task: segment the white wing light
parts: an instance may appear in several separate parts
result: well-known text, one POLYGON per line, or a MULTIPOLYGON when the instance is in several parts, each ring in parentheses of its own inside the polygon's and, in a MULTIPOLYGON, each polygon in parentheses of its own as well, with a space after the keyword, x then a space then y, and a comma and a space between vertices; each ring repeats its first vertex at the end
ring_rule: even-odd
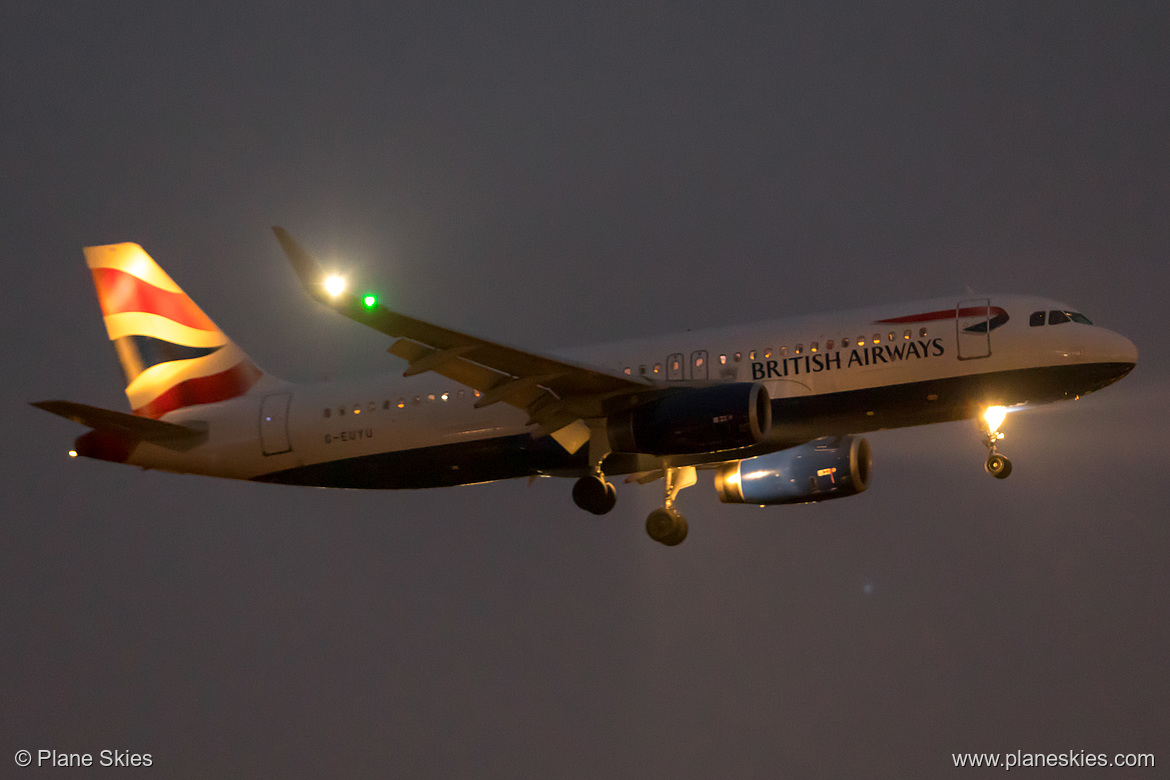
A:
POLYGON ((324 280, 324 287, 326 291, 330 296, 335 298, 345 291, 346 285, 346 280, 342 277, 338 275, 331 275, 324 280))

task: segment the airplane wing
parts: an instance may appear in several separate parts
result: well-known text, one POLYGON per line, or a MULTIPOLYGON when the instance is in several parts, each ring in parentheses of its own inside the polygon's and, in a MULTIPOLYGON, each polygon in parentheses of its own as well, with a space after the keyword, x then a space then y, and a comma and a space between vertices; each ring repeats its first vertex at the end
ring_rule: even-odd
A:
POLYGON ((345 290, 332 295, 325 286, 326 275, 320 264, 283 229, 274 225, 273 230, 300 281, 312 297, 349 318, 397 339, 387 351, 409 362, 404 377, 432 371, 480 392, 477 407, 503 402, 529 413, 529 423, 539 426, 542 434, 551 434, 582 419, 606 415, 616 409, 627 408, 662 390, 662 386, 648 379, 611 372, 601 368, 560 360, 474 337, 392 311, 376 301, 367 302, 357 294, 345 290))
POLYGON ((52 400, 31 403, 31 405, 94 429, 119 433, 140 441, 146 441, 177 450, 185 450, 198 444, 207 437, 206 430, 68 401, 52 400))

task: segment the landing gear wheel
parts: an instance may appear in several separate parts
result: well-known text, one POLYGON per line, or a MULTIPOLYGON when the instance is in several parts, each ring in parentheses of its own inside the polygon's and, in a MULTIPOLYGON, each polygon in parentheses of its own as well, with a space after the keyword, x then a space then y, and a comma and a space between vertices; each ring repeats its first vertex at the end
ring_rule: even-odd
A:
POLYGON ((572 493, 574 502, 581 508, 596 515, 604 515, 613 509, 616 503, 616 491, 613 485, 596 476, 591 475, 580 478, 575 484, 572 493))
POLYGON ((994 477, 998 479, 1005 479, 1011 474, 1012 468, 1011 460, 997 453, 992 453, 988 458, 985 464, 985 470, 994 477))
POLYGON ((674 510, 663 507, 652 511, 647 518, 646 529, 649 536, 655 541, 668 546, 675 546, 679 544, 687 537, 688 527, 686 520, 674 510))

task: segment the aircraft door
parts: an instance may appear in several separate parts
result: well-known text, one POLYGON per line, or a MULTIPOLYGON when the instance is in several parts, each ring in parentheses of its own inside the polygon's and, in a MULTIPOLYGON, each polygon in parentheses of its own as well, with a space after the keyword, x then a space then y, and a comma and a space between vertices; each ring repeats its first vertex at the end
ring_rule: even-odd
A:
POLYGON ((265 397, 262 402, 260 414, 260 433, 263 455, 274 455, 291 451, 288 433, 288 410, 291 398, 291 394, 273 394, 265 397))
POLYGON ((958 358, 962 360, 985 358, 991 354, 990 341, 990 324, 991 310, 989 298, 964 300, 959 302, 956 309, 956 326, 958 358))
POLYGON ((676 353, 668 356, 667 361, 667 379, 671 381, 676 381, 685 379, 684 372, 684 355, 681 353, 676 353))
POLYGON ((691 354, 691 380, 704 380, 708 379, 708 353, 704 350, 696 351, 691 354))

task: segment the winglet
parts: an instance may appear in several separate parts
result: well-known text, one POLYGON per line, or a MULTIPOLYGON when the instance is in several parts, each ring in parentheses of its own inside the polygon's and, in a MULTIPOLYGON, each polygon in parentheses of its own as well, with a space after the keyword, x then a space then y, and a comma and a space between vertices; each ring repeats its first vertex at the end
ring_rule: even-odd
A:
POLYGON ((271 227, 286 256, 305 289, 316 299, 327 302, 327 296, 324 286, 325 275, 321 266, 284 228, 277 226, 271 227))

